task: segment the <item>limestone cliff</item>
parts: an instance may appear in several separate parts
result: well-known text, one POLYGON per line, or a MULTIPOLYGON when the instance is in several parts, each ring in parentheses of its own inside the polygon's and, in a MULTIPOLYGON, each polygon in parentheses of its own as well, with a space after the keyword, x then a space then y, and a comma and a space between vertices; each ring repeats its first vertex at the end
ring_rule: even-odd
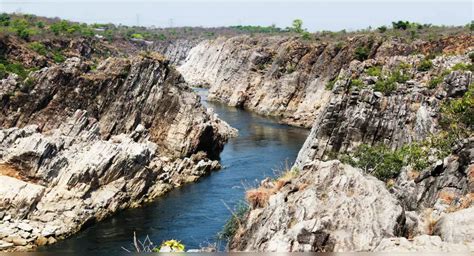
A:
POLYGON ((308 162, 300 169, 293 169, 293 178, 280 178, 275 181, 264 181, 261 186, 254 191, 249 191, 251 200, 258 200, 240 222, 239 227, 229 245, 231 250, 242 251, 269 251, 276 252, 317 251, 323 252, 372 251, 411 252, 415 251, 430 252, 469 252, 474 250, 472 226, 474 219, 473 180, 472 176, 474 168, 472 140, 435 165, 429 168, 417 177, 405 169, 391 188, 371 175, 364 174, 363 170, 342 164, 338 161, 323 162, 319 161, 308 162))
POLYGON ((338 77, 341 71, 350 67, 357 57, 358 50, 367 49, 365 58, 372 59, 381 64, 388 62, 392 56, 406 56, 415 54, 450 53, 460 54, 465 52, 472 44, 472 35, 466 34, 459 34, 430 42, 418 40, 411 42, 404 42, 399 39, 388 39, 378 36, 356 35, 341 41, 329 42, 308 41, 286 36, 258 37, 243 36, 227 38, 222 37, 217 39, 203 41, 190 50, 186 59, 179 68, 185 79, 191 84, 210 87, 210 93, 209 98, 234 106, 242 107, 266 115, 280 117, 284 123, 301 126, 309 128, 334 95, 324 88, 329 81, 338 77))
POLYGON ((164 58, 158 55, 127 58, 110 58, 103 62, 94 70, 79 58, 71 58, 62 64, 44 68, 32 74, 23 81, 13 74, 0 81, 0 94, 2 109, 0 116, 0 179, 0 249, 30 249, 34 244, 43 245, 68 236, 93 222, 98 221, 121 209, 135 207, 185 183, 194 181, 219 167, 219 162, 209 159, 217 156, 233 129, 201 106, 199 97, 191 91, 179 74, 164 58))
POLYGON ((424 251, 470 251, 474 249, 468 223, 473 221, 472 152, 472 116, 467 131, 470 137, 451 150, 449 156, 436 156, 430 148, 429 166, 419 170, 413 170, 412 166, 405 166, 396 178, 387 183, 378 180, 363 170, 336 161, 324 162, 320 161, 355 150, 360 144, 385 145, 393 151, 411 143, 424 140, 443 129, 440 125, 443 104, 470 94, 467 116, 472 115, 472 72, 472 35, 461 34, 430 42, 416 41, 411 43, 360 36, 349 38, 345 44, 307 42, 295 38, 273 37, 254 38, 250 37, 220 38, 213 41, 204 41, 193 48, 179 69, 187 82, 210 87, 210 98, 230 105, 242 107, 264 114, 281 117, 283 122, 313 128, 292 169, 293 177, 271 181, 265 180, 259 188, 248 192, 250 211, 238 222, 239 228, 230 242, 230 249, 240 251, 424 251), (368 48, 367 57, 360 59, 355 58, 357 48, 368 48))

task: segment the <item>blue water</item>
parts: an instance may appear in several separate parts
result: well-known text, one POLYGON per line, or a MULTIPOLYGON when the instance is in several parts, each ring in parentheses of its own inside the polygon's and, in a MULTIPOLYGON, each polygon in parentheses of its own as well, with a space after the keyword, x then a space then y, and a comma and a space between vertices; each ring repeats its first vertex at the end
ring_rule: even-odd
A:
POLYGON ((224 242, 217 240, 217 235, 231 214, 228 208, 232 209, 243 200, 245 189, 254 186, 265 177, 278 175, 274 170, 280 170, 287 165, 291 166, 308 133, 307 130, 279 124, 275 121, 246 111, 207 101, 207 91, 203 89, 196 89, 197 93, 201 95, 203 104, 208 107, 213 108, 220 118, 239 130, 239 136, 230 140, 226 145, 220 157, 223 169, 203 178, 199 182, 186 185, 169 193, 155 202, 142 208, 125 210, 104 221, 100 222, 67 239, 48 247, 40 248, 39 251, 60 252, 72 252, 90 255, 94 254, 117 253, 123 252, 122 246, 130 249, 134 230, 140 240, 147 235, 157 244, 164 240, 174 239, 181 240, 188 249, 206 246, 210 243, 219 243, 222 247, 224 242))

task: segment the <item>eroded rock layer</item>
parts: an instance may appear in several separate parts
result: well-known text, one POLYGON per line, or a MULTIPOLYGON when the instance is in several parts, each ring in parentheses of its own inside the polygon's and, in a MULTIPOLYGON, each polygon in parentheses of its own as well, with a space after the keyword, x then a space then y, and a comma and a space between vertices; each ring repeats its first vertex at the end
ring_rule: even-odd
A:
POLYGON ((250 193, 260 199, 259 204, 254 204, 239 226, 230 243, 230 249, 240 251, 328 251, 381 251, 404 252, 416 251, 431 252, 461 251, 465 252, 474 251, 472 224, 474 219, 473 160, 473 141, 471 140, 436 165, 428 168, 418 176, 400 175, 392 187, 359 169, 343 164, 336 160, 325 162, 318 161, 308 162, 299 170, 294 170, 294 177, 286 180, 282 178, 269 183, 265 180, 260 187, 250 193))
POLYGON ((3 128, 0 132, 0 220, 0 249, 30 249, 34 245, 44 245, 68 236, 86 225, 102 219, 119 210, 139 205, 161 195, 174 187, 193 181, 219 167, 219 162, 209 159, 217 156, 226 140, 235 131, 211 112, 201 106, 199 97, 191 91, 182 78, 161 56, 139 56, 128 59, 114 58, 108 59, 93 70, 79 58, 71 58, 64 63, 39 70, 23 81, 12 75, 0 81, 0 93, 2 109, 0 120, 3 128))
POLYGON ((325 87, 329 80, 336 78, 342 69, 347 69, 356 58, 358 49, 368 49, 366 58, 375 60, 380 63, 388 63, 391 56, 407 56, 411 54, 421 53, 427 55, 434 52, 462 54, 467 48, 472 47, 473 36, 466 33, 429 42, 418 40, 411 43, 406 43, 396 39, 386 39, 375 36, 366 36, 358 35, 339 42, 316 42, 311 40, 307 41, 290 37, 257 37, 243 36, 227 38, 222 37, 217 39, 203 41, 190 50, 186 59, 179 68, 185 79, 191 84, 210 87, 210 93, 209 98, 234 106, 244 107, 262 114, 280 117, 284 123, 306 127, 312 127, 313 123, 320 113, 328 104, 333 95, 325 87))

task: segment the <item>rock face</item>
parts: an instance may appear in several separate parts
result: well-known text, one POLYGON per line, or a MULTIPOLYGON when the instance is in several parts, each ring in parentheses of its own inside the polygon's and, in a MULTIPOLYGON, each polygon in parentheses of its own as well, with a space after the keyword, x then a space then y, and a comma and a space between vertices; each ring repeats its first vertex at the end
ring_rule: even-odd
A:
POLYGON ((281 184, 278 180, 270 184, 266 184, 256 190, 265 191, 265 186, 270 187, 272 191, 265 205, 254 204, 242 222, 230 243, 230 250, 259 251, 386 251, 400 252, 421 251, 435 252, 456 251, 474 251, 473 232, 474 205, 472 183, 473 157, 472 159, 472 142, 463 145, 439 164, 426 169, 427 175, 422 173, 416 178, 402 174, 390 189, 386 184, 369 175, 364 175, 362 170, 334 161, 325 162, 317 161, 306 163, 296 177, 281 184))
POLYGON ((7 79, 2 86, 3 110, 0 116, 1 127, 22 127, 28 124, 37 124, 41 130, 46 131, 56 128, 61 125, 61 121, 73 115, 77 109, 87 110, 91 118, 97 119, 97 124, 101 138, 107 139, 116 134, 133 132, 139 124, 148 131, 150 140, 160 145, 159 151, 173 154, 180 156, 201 150, 211 154, 219 151, 222 147, 222 143, 209 143, 222 141, 219 133, 215 133, 215 129, 209 115, 204 114, 198 98, 184 83, 180 75, 168 67, 167 61, 154 58, 138 57, 132 60, 110 58, 99 66, 97 72, 87 72, 89 67, 77 58, 70 59, 62 65, 41 70, 33 75, 31 79, 35 82, 34 88, 30 88, 26 85, 11 84, 7 79), (209 142, 200 138, 201 136, 211 138, 209 142), (17 90, 20 85, 22 90, 17 90))
POLYGON ((455 244, 451 243, 443 242, 439 236, 420 235, 422 236, 413 237, 412 241, 405 238, 389 238, 383 239, 374 251, 377 252, 421 252, 426 253, 433 252, 461 252, 468 253, 474 251, 473 244, 461 244, 463 243, 455 244))
POLYGON ((154 50, 159 52, 165 56, 173 65, 179 66, 183 64, 185 60, 192 48, 196 46, 201 40, 197 39, 179 39, 175 40, 161 42, 155 42, 152 46, 154 50))
POLYGON ((324 162, 316 162, 309 163, 303 168, 297 179, 293 180, 274 195, 270 196, 268 206, 262 209, 258 208, 251 211, 242 231, 238 233, 231 242, 231 249, 249 251, 277 251, 281 252, 296 251, 364 251, 373 250, 383 238, 402 235, 405 218, 401 205, 386 189, 384 183, 373 177, 363 175, 360 170, 336 161, 324 162))
POLYGON ((43 69, 30 76, 32 83, 17 81, 15 75, 0 81, 2 111, 0 115, 0 122, 4 128, 0 130, 0 213, 0 237, 3 241, 0 246, 7 249, 15 244, 17 250, 31 248, 33 244, 42 245, 55 242, 57 238, 64 238, 89 224, 100 220, 121 209, 138 206, 182 184, 195 181, 200 177, 219 167, 219 162, 208 158, 216 157, 233 130, 211 112, 207 112, 200 104, 200 100, 183 81, 180 75, 161 56, 141 56, 128 59, 110 58, 93 71, 79 58, 68 59, 64 64, 43 69))
POLYGON ((369 59, 374 59, 382 64, 388 62, 388 58, 394 56, 407 56, 416 52, 427 53, 443 51, 459 54, 472 45, 465 40, 472 41, 472 35, 459 35, 432 42, 416 41, 412 43, 405 43, 395 40, 385 40, 379 37, 361 36, 355 36, 344 41, 329 43, 325 42, 319 43, 288 37, 255 37, 243 36, 203 41, 190 50, 188 56, 179 69, 187 82, 196 85, 210 87, 209 99, 213 99, 233 106, 237 106, 252 110, 265 115, 280 117, 284 123, 306 127, 311 127, 315 120, 326 107, 333 96, 325 87, 329 80, 336 78, 341 70, 348 69, 352 64, 357 49, 367 46, 369 59))
MULTIPOLYGON (((424 49, 431 47, 446 49, 458 48, 443 43, 431 45, 419 44, 407 45, 390 42, 373 43, 368 59, 363 61, 353 60, 340 65, 334 76, 335 80, 327 98, 315 100, 308 104, 317 107, 312 116, 304 120, 314 120, 311 133, 300 151, 292 170, 300 170, 298 175, 287 182, 272 181, 257 188, 249 199, 251 209, 240 222, 237 232, 230 242, 230 250, 259 251, 446 251, 473 251, 472 235, 473 183, 472 175, 474 159, 472 138, 459 142, 448 157, 429 160, 435 164, 417 172, 406 165, 397 179, 386 184, 366 174, 361 170, 334 161, 320 162, 337 154, 351 151, 362 143, 371 145, 384 144, 393 149, 397 149, 410 142, 423 140, 441 129, 440 123, 441 108, 444 102, 464 95, 472 85, 472 72, 468 70, 450 70, 460 63, 472 64, 467 53, 473 49, 472 45, 451 56, 441 55, 431 60, 432 66, 430 71, 418 69, 419 65, 426 57, 422 55, 407 55, 415 49, 424 49), (382 73, 406 77, 393 80, 394 88, 385 91, 374 88, 389 79, 379 75, 370 75, 368 70, 375 67, 382 73), (438 84, 427 86, 433 77, 445 70, 449 70, 438 84)), ((248 105, 258 93, 257 87, 243 87, 242 92, 256 92, 244 95, 243 106, 265 113, 262 106, 254 108, 248 105)), ((234 75, 230 75, 225 80, 209 83, 219 96, 231 91, 227 81, 232 81, 234 75), (220 90, 216 84, 225 88, 220 90)), ((279 115, 284 118, 289 108, 282 107, 279 115)), ((232 70, 217 64, 221 72, 232 70)), ((318 79, 325 76, 326 72, 319 70, 318 79)), ((273 90, 280 90, 286 86, 275 86, 273 90)), ((186 62, 181 68, 186 75, 186 62)), ((270 89, 266 89, 267 96, 274 92, 270 89)), ((217 100, 226 102, 233 97, 221 99, 217 100)), ((261 97, 259 102, 264 102, 265 97, 261 97)), ((286 49, 287 55, 292 50, 286 49)))
POLYGON ((473 203, 474 195, 473 161, 474 157, 474 143, 472 139, 466 143, 454 152, 455 154, 449 156, 442 160, 440 160, 433 166, 424 170, 420 174, 415 173, 409 168, 404 168, 390 191, 403 203, 405 210, 412 211, 422 208, 433 208, 436 212, 440 213, 448 211, 449 212, 468 207, 473 203))
MULTIPOLYGON (((423 74, 413 71, 413 79, 399 85, 396 90, 387 95, 377 92, 369 85, 362 89, 351 87, 351 79, 346 79, 342 77, 350 77, 356 74, 362 80, 368 80, 372 78, 360 72, 372 64, 369 60, 362 63, 354 61, 349 69, 340 71, 340 78, 335 84, 332 97, 320 113, 316 120, 308 138, 300 151, 297 161, 297 165, 316 159, 321 159, 332 153, 340 153, 351 151, 362 143, 372 145, 380 142, 395 150, 408 143, 422 140, 439 130, 438 124, 442 103, 453 96, 449 92, 454 90, 462 92, 461 95, 467 91, 467 87, 472 83, 472 73, 468 71, 464 72, 454 71, 449 74, 441 85, 434 89, 427 88, 424 83, 427 74, 423 74)), ((467 62, 465 56, 448 58, 442 57, 434 61, 440 69, 445 70, 461 60, 467 62)), ((382 69, 387 69, 397 63, 415 63, 420 61, 420 57, 390 57, 382 69)))

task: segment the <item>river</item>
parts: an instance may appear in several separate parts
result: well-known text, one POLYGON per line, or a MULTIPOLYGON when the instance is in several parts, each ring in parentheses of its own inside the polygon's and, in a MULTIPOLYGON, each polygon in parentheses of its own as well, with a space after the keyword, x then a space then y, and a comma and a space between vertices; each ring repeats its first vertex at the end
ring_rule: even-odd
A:
POLYGON ((145 207, 125 210, 70 237, 53 245, 40 248, 39 251, 56 252, 70 252, 87 255, 110 253, 114 254, 124 252, 122 247, 130 248, 134 230, 140 240, 147 235, 159 245, 163 240, 176 239, 185 244, 187 249, 198 248, 209 244, 218 243, 221 249, 225 246, 224 242, 218 241, 217 235, 231 215, 229 208, 233 208, 244 199, 245 189, 254 186, 265 177, 275 177, 286 165, 291 166, 308 134, 308 130, 279 124, 274 120, 246 111, 221 104, 207 101, 207 89, 195 89, 202 99, 203 104, 207 107, 213 108, 220 118, 239 130, 239 136, 230 140, 226 145, 220 157, 223 169, 203 178, 197 183, 185 185, 181 188, 173 190, 163 197, 145 207))

